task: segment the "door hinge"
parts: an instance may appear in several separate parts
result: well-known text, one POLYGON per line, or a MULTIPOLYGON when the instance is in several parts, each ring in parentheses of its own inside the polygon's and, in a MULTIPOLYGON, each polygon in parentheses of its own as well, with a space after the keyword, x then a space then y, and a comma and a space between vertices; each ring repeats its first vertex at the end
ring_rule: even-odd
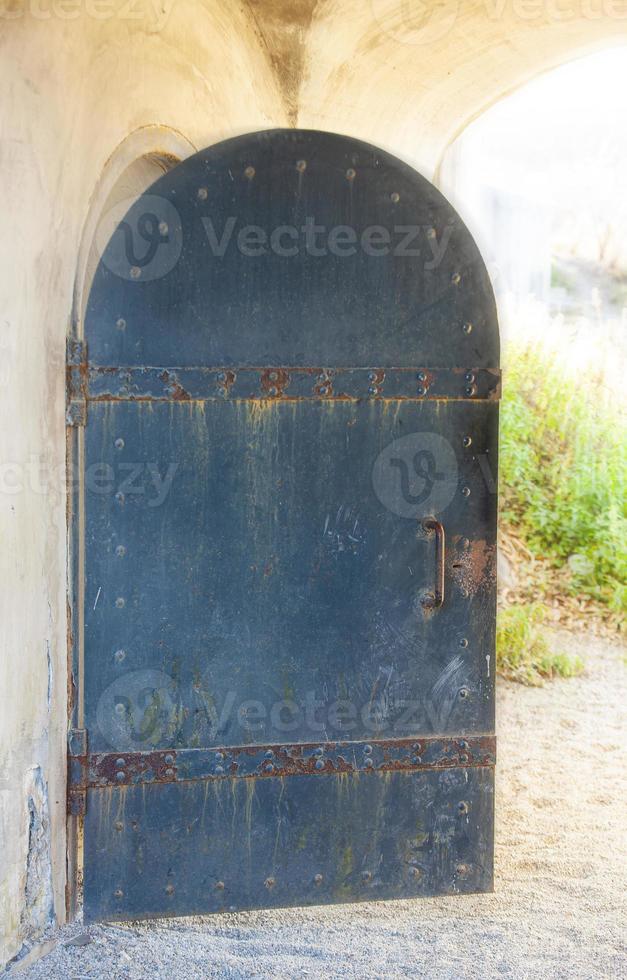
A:
POLYGON ((87 419, 86 379, 87 373, 87 352, 85 342, 72 338, 68 338, 66 356, 66 426, 85 426, 87 419))
POLYGON ((70 729, 68 739, 68 811, 69 815, 82 816, 86 811, 87 789, 88 745, 87 731, 83 729, 70 729))

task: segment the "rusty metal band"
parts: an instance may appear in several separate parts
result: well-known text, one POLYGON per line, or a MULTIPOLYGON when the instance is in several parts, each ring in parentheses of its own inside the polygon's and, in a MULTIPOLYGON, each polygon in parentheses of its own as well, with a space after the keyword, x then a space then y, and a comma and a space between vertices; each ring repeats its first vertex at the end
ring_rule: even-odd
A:
POLYGON ((500 370, 483 368, 436 369, 428 368, 358 368, 230 367, 216 368, 194 367, 108 367, 69 363, 68 368, 69 399, 81 397, 96 401, 201 401, 213 399, 276 400, 282 401, 387 399, 398 400, 462 400, 495 401, 500 398, 501 380, 500 370))
POLYGON ((116 786, 204 781, 238 778, 269 778, 310 775, 428 771, 455 768, 494 767, 496 759, 496 738, 492 735, 435 737, 356 742, 301 743, 286 745, 257 745, 229 747, 90 754, 73 760, 72 788, 76 790, 95 789, 116 786))

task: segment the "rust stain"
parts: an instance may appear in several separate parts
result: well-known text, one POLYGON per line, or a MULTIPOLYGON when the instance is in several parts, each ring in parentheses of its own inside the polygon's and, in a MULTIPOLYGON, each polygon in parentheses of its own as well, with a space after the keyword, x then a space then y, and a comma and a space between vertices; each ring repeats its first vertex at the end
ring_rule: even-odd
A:
POLYGON ((495 765, 495 736, 464 737, 432 737, 407 739, 375 740, 369 745, 344 742, 255 745, 208 749, 168 750, 145 752, 97 754, 89 758, 87 781, 92 788, 114 787, 145 782, 167 783, 192 780, 211 781, 236 777, 245 779, 280 778, 293 775, 360 774, 412 771, 495 765), (194 756, 193 776, 189 774, 189 760, 194 756))
POLYGON ((191 400, 189 394, 181 385, 175 375, 167 370, 164 370, 159 376, 159 378, 166 386, 169 396, 176 401, 186 401, 191 400))
POLYGON ((163 751, 124 753, 95 755, 90 758, 88 779, 91 785, 118 785, 123 786, 135 782, 138 776, 147 774, 159 782, 175 782, 177 774, 177 755, 176 750, 163 751))
POLYGON ((382 386, 385 380, 385 371, 382 369, 374 369, 369 372, 368 378, 369 382, 369 393, 377 396, 381 395, 382 386))
POLYGON ((333 380, 331 372, 326 371, 312 372, 311 373, 316 373, 317 379, 313 387, 313 394, 320 397, 334 397, 333 384, 333 380))
POLYGON ((230 370, 224 370, 221 374, 218 384, 219 389, 224 396, 228 395, 236 379, 236 375, 234 371, 230 370))
POLYGON ((285 390, 288 386, 290 381, 290 374, 286 369, 280 368, 272 368, 262 372, 260 379, 261 387, 266 396, 276 398, 282 398, 285 390))
POLYGON ((455 542, 457 547, 453 556, 450 560, 451 575, 458 587, 468 596, 473 596, 484 584, 491 584, 495 581, 496 573, 496 548, 480 538, 470 542, 466 548, 462 548, 459 544, 459 539, 455 542))

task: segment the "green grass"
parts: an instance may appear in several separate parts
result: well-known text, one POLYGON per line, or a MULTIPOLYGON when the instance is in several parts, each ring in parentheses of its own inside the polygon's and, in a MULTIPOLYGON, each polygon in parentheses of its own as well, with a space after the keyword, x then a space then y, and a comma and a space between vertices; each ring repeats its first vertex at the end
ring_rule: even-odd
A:
POLYGON ((497 655, 497 669, 502 676, 529 685, 540 685, 547 679, 558 677, 574 677, 584 670, 583 663, 579 657, 556 651, 552 649, 543 626, 546 614, 545 607, 538 603, 529 603, 524 605, 517 605, 498 610, 496 647, 497 655))
POLYGON ((533 553, 546 558, 556 567, 568 567, 571 592, 596 599, 618 613, 627 610, 627 426, 625 418, 603 393, 590 375, 571 375, 545 355, 528 348, 512 347, 506 352, 500 438, 500 472, 501 520, 514 526, 533 553))
POLYGON ((572 295, 576 292, 576 288, 574 280, 569 274, 556 264, 553 264, 551 268, 551 287, 556 288, 563 288, 567 293, 572 295))

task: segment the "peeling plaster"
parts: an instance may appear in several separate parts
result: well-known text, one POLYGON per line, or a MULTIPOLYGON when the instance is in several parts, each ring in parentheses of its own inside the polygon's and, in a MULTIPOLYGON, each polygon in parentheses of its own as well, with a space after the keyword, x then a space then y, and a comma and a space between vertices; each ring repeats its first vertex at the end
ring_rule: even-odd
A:
POLYGON ((30 937, 36 936, 52 921, 53 911, 50 825, 47 786, 43 778, 41 767, 37 766, 30 770, 25 781, 25 789, 27 805, 27 847, 24 889, 25 900, 22 910, 20 925, 24 934, 30 937))

